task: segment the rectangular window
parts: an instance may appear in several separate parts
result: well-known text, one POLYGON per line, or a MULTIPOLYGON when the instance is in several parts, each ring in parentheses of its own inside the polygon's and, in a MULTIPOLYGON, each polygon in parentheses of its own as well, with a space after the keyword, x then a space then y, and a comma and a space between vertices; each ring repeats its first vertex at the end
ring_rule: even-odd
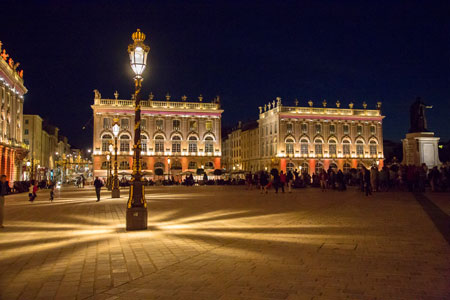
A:
POLYGON ((213 124, 212 120, 207 120, 205 124, 205 125, 207 131, 212 131, 213 124))
POLYGON ((141 119, 141 129, 146 130, 147 128, 147 120, 145 119, 141 119))
POLYGON ((349 125, 345 124, 343 126, 343 133, 345 134, 349 134, 349 125))
POLYGON ((205 152, 208 153, 213 153, 213 143, 211 142, 206 142, 205 145, 205 152))
POLYGON ((103 129, 107 129, 111 128, 111 118, 104 118, 103 121, 103 129))
POLYGON ((308 129, 308 125, 306 123, 302 123, 301 126, 302 133, 307 133, 308 129))
POLYGON ((315 144, 315 154, 318 155, 322 155, 323 151, 322 153, 322 145, 321 143, 319 144, 315 144))
POLYGON ((25 124, 29 124, 29 120, 27 118, 25 121, 25 124))
POLYGON ((277 123, 275 123, 274 130, 275 135, 277 132, 277 123))
POLYGON ((121 129, 129 129, 129 119, 121 119, 121 129))
POLYGON ((287 133, 292 133, 293 131, 293 124, 291 123, 287 123, 286 126, 287 133))
POLYGON ((162 140, 156 140, 155 143, 155 152, 164 152, 164 141, 162 140))
POLYGON ((162 119, 157 119, 156 122, 156 129, 159 130, 163 130, 164 126, 163 127, 164 123, 164 120, 162 119))
POLYGON ((192 120, 190 121, 189 122, 189 130, 192 131, 197 131, 197 121, 193 120, 192 120))
POLYGON ((343 154, 346 155, 350 155, 350 145, 348 144, 343 144, 343 154))
POLYGON ((370 128, 371 135, 375 135, 376 133, 376 127, 373 125, 371 125, 370 128))
POLYGON ((121 141, 120 144, 120 151, 123 152, 129 152, 130 150, 130 145, 129 141, 121 141))
POLYGON ((358 145, 357 143, 356 148, 357 155, 362 155, 364 154, 363 145, 359 144, 358 145))
POLYGON ((173 120, 173 131, 178 131, 180 130, 180 126, 181 124, 180 120, 173 120))
POLYGON ((109 151, 109 146, 110 142, 108 141, 102 141, 102 151, 104 152, 109 151))
POLYGON ((377 146, 375 145, 370 145, 369 151, 370 149, 370 155, 376 155, 377 153, 377 146))
POLYGON ((293 154, 294 152, 294 147, 293 143, 286 143, 286 153, 289 154, 293 154))
POLYGON ((272 127, 273 125, 271 123, 270 128, 270 134, 272 134, 272 127))
POLYGON ((181 146, 180 142, 172 142, 172 152, 175 153, 180 153, 181 151, 181 146))
POLYGON ((321 128, 322 128, 321 124, 317 124, 316 123, 315 128, 317 134, 321 133, 321 128))
POLYGON ((190 150, 188 151, 192 153, 193 152, 197 152, 197 142, 195 141, 189 141, 188 150, 190 150))
POLYGON ((302 142, 301 145, 301 154, 303 155, 307 155, 308 153, 308 143, 302 142))
POLYGON ((147 140, 141 140, 141 151, 142 151, 146 152, 147 150, 147 140))
POLYGON ((27 129, 25 129, 24 132, 25 135, 28 135, 29 134, 29 130, 27 129))
POLYGON ((357 125, 357 135, 361 135, 363 130, 361 125, 357 125))
POLYGON ((329 144, 329 154, 332 155, 336 155, 336 144, 329 144))
POLYGON ((335 126, 336 125, 332 124, 330 126, 330 134, 335 134, 335 126))

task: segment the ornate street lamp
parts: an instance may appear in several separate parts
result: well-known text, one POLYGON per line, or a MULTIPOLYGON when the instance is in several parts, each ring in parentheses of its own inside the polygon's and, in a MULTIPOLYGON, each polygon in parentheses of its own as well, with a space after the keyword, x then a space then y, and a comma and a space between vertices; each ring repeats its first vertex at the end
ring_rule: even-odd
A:
POLYGON ((114 125, 113 123, 112 129, 114 137, 114 150, 111 144, 110 146, 110 150, 111 154, 113 149, 114 151, 114 173, 112 183, 112 198, 120 198, 119 180, 118 175, 118 161, 117 157, 118 149, 118 142, 117 142, 120 129, 119 121, 116 117, 114 120, 114 125))
POLYGON ((130 64, 132 69, 135 74, 134 80, 135 82, 135 93, 134 97, 135 103, 135 115, 134 138, 134 144, 133 149, 134 153, 133 160, 133 169, 130 190, 129 199, 127 204, 126 223, 126 230, 143 230, 147 229, 147 204, 145 198, 144 191, 145 187, 142 181, 141 164, 141 116, 140 93, 143 78, 142 74, 146 66, 147 57, 150 47, 144 44, 144 41, 146 37, 138 28, 136 32, 131 35, 134 42, 128 46, 128 51, 130 58, 130 64))

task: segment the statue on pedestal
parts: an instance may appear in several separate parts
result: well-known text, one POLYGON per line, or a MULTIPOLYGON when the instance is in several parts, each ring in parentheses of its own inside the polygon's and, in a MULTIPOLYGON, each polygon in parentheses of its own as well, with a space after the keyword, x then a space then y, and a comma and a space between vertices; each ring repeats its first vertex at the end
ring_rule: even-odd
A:
POLYGON ((433 106, 429 106, 424 103, 420 97, 418 97, 415 102, 411 105, 410 110, 410 127, 409 131, 410 133, 421 132, 428 132, 426 118, 425 113, 425 109, 430 108, 433 106))

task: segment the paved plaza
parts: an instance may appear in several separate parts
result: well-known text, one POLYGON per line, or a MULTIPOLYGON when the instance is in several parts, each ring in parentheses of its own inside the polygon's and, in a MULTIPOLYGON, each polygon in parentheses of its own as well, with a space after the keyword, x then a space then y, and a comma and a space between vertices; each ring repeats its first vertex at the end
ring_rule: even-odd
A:
POLYGON ((26 194, 7 196, 5 228, 0 230, 0 299, 301 299, 450 299, 449 194, 378 193, 371 197, 365 197, 354 188, 345 192, 329 191, 323 192, 313 188, 296 190, 291 194, 263 194, 240 187, 203 186, 199 187, 153 187, 146 189, 149 212, 149 227, 148 231, 128 232, 124 231, 126 191, 122 191, 122 199, 112 199, 104 191, 102 202, 95 203, 95 191, 91 188, 79 189, 68 187, 56 192, 56 199, 52 204, 48 199, 48 191, 41 191, 34 203, 28 203, 26 194))

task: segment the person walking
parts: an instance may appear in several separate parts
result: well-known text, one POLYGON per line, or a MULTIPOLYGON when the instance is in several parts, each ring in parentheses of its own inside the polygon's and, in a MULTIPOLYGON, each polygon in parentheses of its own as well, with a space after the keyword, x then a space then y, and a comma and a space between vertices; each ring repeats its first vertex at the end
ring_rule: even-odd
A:
POLYGON ((28 200, 31 202, 33 202, 37 196, 38 186, 38 185, 37 181, 34 181, 34 183, 32 187, 32 193, 29 194, 30 199, 28 200))
POLYGON ((96 191, 97 201, 95 202, 99 202, 100 200, 100 193, 102 186, 103 188, 103 182, 98 178, 100 177, 96 177, 95 181, 94 182, 94 186, 96 191))
POLYGON ((322 170, 319 176, 320 176, 320 184, 322 191, 322 192, 326 191, 327 185, 327 173, 323 170, 322 170))
POLYGON ((286 178, 287 176, 288 192, 291 193, 292 191, 292 185, 294 177, 294 176, 291 170, 288 170, 286 178))
POLYGON ((268 176, 266 172, 261 172, 260 176, 259 177, 259 181, 260 189, 261 193, 267 193, 267 187, 269 183, 268 178, 268 176))
POLYGON ((54 199, 54 195, 55 185, 53 182, 50 186, 50 201, 53 201, 54 199))
POLYGON ((278 172, 272 172, 273 177, 272 184, 275 190, 275 193, 278 193, 278 190, 280 186, 280 174, 279 176, 278 172))
POLYGON ((3 224, 4 218, 4 214, 5 196, 9 194, 10 194, 11 190, 9 186, 9 184, 6 179, 6 175, 1 175, 0 178, 0 228, 4 228, 3 224))

